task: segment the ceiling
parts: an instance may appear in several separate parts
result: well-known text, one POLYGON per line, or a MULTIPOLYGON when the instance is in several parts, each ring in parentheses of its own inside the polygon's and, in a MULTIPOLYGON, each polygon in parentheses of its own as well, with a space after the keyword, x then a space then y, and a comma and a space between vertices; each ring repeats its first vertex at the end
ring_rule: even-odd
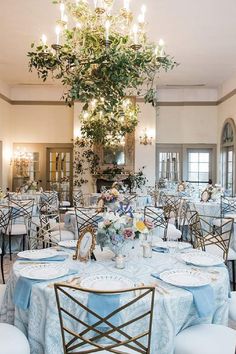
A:
MULTIPOLYGON (((236 0, 131 0, 131 5, 137 15, 143 2, 147 5, 148 32, 151 39, 157 42, 161 37, 165 40, 168 53, 174 56, 176 61, 181 64, 172 73, 161 73, 159 82, 161 86, 172 85, 199 85, 203 84, 209 87, 217 87, 224 81, 230 78, 236 71, 236 0)), ((0 0, 0 80, 12 85, 41 84, 37 77, 36 73, 29 73, 27 63, 27 52, 30 48, 30 44, 34 41, 38 41, 42 33, 46 34, 51 43, 54 38, 55 22, 59 15, 58 5, 53 5, 51 0, 0 0)), ((124 0, 114 0, 118 5, 122 5, 124 0)))

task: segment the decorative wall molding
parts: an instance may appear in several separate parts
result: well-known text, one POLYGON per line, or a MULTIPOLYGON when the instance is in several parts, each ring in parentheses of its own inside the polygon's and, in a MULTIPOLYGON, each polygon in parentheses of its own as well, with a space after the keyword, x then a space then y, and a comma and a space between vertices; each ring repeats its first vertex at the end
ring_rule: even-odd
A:
MULTIPOLYGON (((161 107, 165 107, 184 106, 217 106, 225 102, 231 98, 235 95, 236 95, 236 89, 235 89, 230 92, 221 98, 215 101, 161 101, 157 104, 161 107)), ((52 106, 64 106, 68 105, 63 101, 53 100, 48 101, 40 100, 13 100, 4 95, 5 94, 0 93, 0 99, 1 99, 8 103, 12 105, 31 105, 52 106)), ((136 102, 144 103, 144 99, 138 97, 136 102)))

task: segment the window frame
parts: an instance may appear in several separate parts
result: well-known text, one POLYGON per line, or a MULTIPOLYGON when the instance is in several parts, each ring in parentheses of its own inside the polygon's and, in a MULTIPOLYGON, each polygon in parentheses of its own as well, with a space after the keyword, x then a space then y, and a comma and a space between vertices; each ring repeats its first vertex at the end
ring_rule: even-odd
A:
POLYGON ((228 179, 229 171, 229 153, 231 150, 233 155, 232 158, 232 188, 231 192, 232 196, 235 195, 235 178, 236 156, 235 152, 236 144, 236 129, 234 121, 232 118, 229 118, 224 121, 222 127, 220 145, 220 180, 223 187, 223 188, 228 189, 229 177, 228 179), (226 128, 229 124, 231 128, 233 133, 233 139, 230 141, 224 141, 225 133, 226 128))
POLYGON ((211 166, 210 177, 213 181, 213 183, 216 183, 217 172, 216 165, 216 161, 217 144, 200 144, 196 143, 192 144, 171 144, 159 143, 161 144, 156 144, 156 179, 158 182, 159 178, 159 153, 162 152, 179 152, 180 154, 180 179, 183 180, 187 181, 188 173, 188 150, 194 150, 211 151, 211 159, 210 157, 211 166))

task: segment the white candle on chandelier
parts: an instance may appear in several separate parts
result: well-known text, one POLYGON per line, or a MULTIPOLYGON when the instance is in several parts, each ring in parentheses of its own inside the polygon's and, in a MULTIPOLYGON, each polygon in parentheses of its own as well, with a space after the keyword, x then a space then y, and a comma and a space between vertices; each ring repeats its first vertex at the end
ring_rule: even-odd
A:
POLYGON ((46 46, 47 42, 47 38, 45 34, 43 34, 41 38, 41 40, 44 46, 46 46))
POLYGON ((95 8, 104 8, 104 5, 103 0, 94 0, 94 4, 95 8))
POLYGON ((164 57, 164 49, 165 43, 163 39, 160 39, 159 42, 159 55, 160 57, 164 57))
POLYGON ((61 20, 62 21, 63 21, 65 9, 65 7, 64 3, 61 3, 60 6, 61 20))
POLYGON ((144 5, 142 5, 141 9, 141 13, 138 17, 138 21, 141 25, 142 24, 146 21, 145 20, 146 6, 144 5))
POLYGON ((128 13, 130 10, 130 0, 124 0, 124 8, 128 13))
POLYGON ((134 44, 137 45, 138 43, 138 27, 135 23, 133 26, 133 34, 134 44))
POLYGON ((56 36, 56 44, 59 45, 60 41, 60 36, 61 30, 60 26, 56 26, 55 30, 56 36))
POLYGON ((105 34, 106 42, 110 41, 109 40, 109 33, 111 24, 109 20, 107 20, 105 24, 105 34))

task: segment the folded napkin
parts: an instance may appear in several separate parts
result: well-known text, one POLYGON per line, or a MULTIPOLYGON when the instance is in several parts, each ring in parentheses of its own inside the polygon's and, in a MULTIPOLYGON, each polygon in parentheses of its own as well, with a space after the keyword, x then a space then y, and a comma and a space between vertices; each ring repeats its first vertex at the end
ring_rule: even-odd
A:
POLYGON ((46 262, 60 261, 64 261, 67 257, 63 255, 55 255, 55 256, 47 258, 40 259, 36 259, 22 258, 17 258, 17 261, 24 261, 28 262, 26 261, 33 262, 39 262, 41 263, 45 261, 46 262))
MULTIPOLYGON (((212 315, 215 307, 214 293, 212 288, 209 284, 204 286, 198 287, 180 287, 182 288, 190 292, 192 292, 191 293, 193 297, 193 301, 200 319, 201 318, 207 317, 212 315)), ((154 278, 160 279, 160 278, 159 274, 154 273, 156 274, 151 274, 154 278)))
POLYGON ((165 247, 155 247, 151 249, 155 252, 164 253, 169 253, 169 249, 165 247))
MULTIPOLYGON (((94 294, 90 293, 88 297, 88 305, 87 303, 88 308, 103 318, 107 316, 112 312, 114 311, 120 307, 120 296, 119 294, 111 295, 106 295, 94 294)), ((117 326, 119 325, 120 321, 120 315, 118 312, 117 314, 109 318, 108 320, 112 325, 117 326)), ((91 326, 92 325, 100 320, 95 316, 89 313, 88 314, 88 322, 91 326)), ((110 326, 105 324, 106 323, 102 323, 101 325, 97 327, 99 330, 104 331, 108 330, 111 328, 110 326)))
MULTIPOLYGON (((44 281, 42 280, 38 280, 30 279, 23 277, 20 276, 18 280, 17 281, 14 291, 13 297, 13 301, 16 306, 24 310, 28 309, 30 304, 31 293, 33 285, 44 281)), ((79 271, 71 269, 70 269, 67 274, 62 277, 75 274, 79 271)), ((56 281, 61 278, 58 278, 54 279, 56 281)))

